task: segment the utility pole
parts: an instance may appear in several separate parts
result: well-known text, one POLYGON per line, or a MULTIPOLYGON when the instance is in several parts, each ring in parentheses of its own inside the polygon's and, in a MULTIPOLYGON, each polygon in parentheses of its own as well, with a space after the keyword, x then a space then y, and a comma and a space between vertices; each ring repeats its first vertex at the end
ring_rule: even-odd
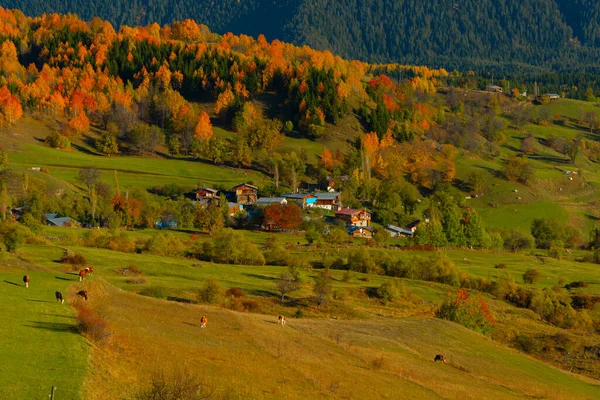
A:
POLYGON ((51 388, 50 400, 54 400, 54 396, 56 388, 57 387, 53 386, 51 388))

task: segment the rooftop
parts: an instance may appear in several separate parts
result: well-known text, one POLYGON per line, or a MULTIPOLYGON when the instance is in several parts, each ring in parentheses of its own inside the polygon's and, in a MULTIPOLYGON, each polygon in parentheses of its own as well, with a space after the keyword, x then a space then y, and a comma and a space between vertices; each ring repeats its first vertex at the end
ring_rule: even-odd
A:
POLYGON ((367 212, 364 210, 360 209, 356 209, 344 208, 346 209, 342 209, 335 212, 336 215, 353 215, 362 212, 367 212))
POLYGON ((288 193, 283 195, 283 197, 287 198, 296 199, 304 199, 308 197, 315 197, 314 195, 303 193, 288 193))
POLYGON ((319 193, 313 193, 313 196, 320 200, 335 200, 335 198, 340 196, 340 193, 338 192, 321 192, 319 193))
POLYGON ((234 190, 238 188, 245 187, 243 186, 249 187, 253 189, 258 190, 258 187, 250 184, 244 183, 237 185, 233 187, 233 191, 234 190))
POLYGON ((386 229, 393 232, 407 235, 412 235, 413 233, 412 231, 393 225, 389 225, 384 228, 386 229))
POLYGON ((257 204, 261 205, 262 204, 270 204, 281 203, 286 199, 283 197, 262 197, 257 200, 257 204))

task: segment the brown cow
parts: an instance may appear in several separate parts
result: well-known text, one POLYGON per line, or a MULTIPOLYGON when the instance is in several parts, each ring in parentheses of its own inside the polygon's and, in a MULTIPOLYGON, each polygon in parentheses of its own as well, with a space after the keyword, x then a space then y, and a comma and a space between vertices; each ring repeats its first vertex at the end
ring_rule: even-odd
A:
POLYGON ((200 325, 201 323, 200 327, 202 328, 206 328, 206 323, 207 325, 208 320, 206 316, 202 316, 200 320, 200 325))
POLYGON ((88 292, 84 290, 82 290, 76 293, 76 294, 82 297, 87 301, 88 299, 88 292))
POLYGON ((440 362, 445 363, 446 361, 445 356, 440 354, 439 354, 434 357, 434 362, 440 362))
POLYGON ((279 315, 278 318, 278 324, 282 325, 282 326, 286 324, 285 316, 281 315, 279 315))
POLYGON ((94 270, 93 267, 89 266, 90 267, 87 267, 83 270, 85 271, 87 275, 91 275, 92 274, 94 270))
POLYGON ((56 291, 55 294, 56 300, 60 302, 61 302, 62 305, 64 302, 64 300, 62 292, 58 291, 56 291))
POLYGON ((25 287, 28 288, 30 280, 30 279, 29 275, 25 275, 23 278, 23 282, 25 283, 25 287))
POLYGON ((85 269, 81 270, 80 269, 79 276, 79 281, 83 281, 84 280, 87 273, 85 269))

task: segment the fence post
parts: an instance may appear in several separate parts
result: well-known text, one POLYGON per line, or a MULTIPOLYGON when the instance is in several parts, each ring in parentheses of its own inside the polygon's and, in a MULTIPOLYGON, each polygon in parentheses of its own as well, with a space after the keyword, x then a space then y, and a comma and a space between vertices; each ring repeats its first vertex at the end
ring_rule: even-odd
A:
POLYGON ((54 400, 54 396, 56 388, 57 387, 53 386, 51 388, 50 400, 54 400))

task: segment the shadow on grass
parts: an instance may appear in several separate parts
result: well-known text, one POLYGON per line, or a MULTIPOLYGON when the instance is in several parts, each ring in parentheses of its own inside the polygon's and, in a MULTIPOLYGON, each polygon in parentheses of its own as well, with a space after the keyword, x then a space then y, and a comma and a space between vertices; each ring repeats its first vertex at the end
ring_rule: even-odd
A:
POLYGON ((73 281, 73 279, 66 278, 62 277, 55 276, 55 279, 67 281, 73 281))
POLYGON ((75 319, 75 316, 65 315, 54 314, 46 313, 40 313, 37 315, 42 315, 55 317, 64 318, 75 319))
POLYGON ((33 302, 44 303, 54 303, 54 301, 46 300, 31 299, 27 299, 27 301, 33 302))
POLYGON ((4 281, 5 283, 17 286, 22 286, 22 285, 17 283, 5 280, 4 281))
POLYGON ((242 273, 242 275, 249 277, 255 278, 263 280, 273 281, 277 279, 276 277, 272 277, 261 275, 249 273, 242 273))
POLYGON ((34 328, 47 330, 55 332, 63 332, 68 333, 79 334, 79 333, 75 325, 67 323, 52 322, 31 321, 31 324, 25 326, 34 328))
POLYGON ((280 296, 266 290, 254 289, 246 291, 248 294, 269 298, 275 298, 280 299, 280 296))
POLYGON ((183 322, 183 324, 195 327, 198 327, 199 325, 188 322, 183 322))

